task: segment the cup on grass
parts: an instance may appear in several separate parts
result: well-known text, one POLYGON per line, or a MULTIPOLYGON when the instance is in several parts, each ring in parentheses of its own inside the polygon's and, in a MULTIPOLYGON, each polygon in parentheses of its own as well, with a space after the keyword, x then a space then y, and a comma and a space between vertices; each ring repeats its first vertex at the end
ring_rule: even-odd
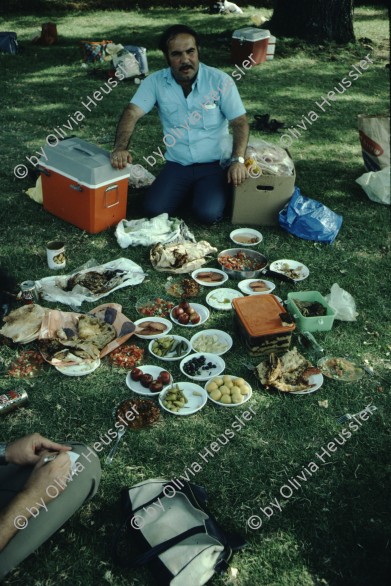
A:
POLYGON ((47 260, 49 268, 55 270, 64 268, 66 264, 65 247, 64 242, 60 241, 52 241, 47 243, 46 250, 47 256, 47 260))

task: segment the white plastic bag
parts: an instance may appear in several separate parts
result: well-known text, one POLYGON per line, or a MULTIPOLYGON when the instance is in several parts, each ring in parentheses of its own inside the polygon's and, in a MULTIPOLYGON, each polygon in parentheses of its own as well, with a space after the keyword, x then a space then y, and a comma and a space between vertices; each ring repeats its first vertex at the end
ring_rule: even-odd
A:
POLYGON ((355 321, 358 314, 356 311, 356 305, 354 299, 350 293, 343 289, 336 283, 334 283, 331 288, 330 294, 326 295, 325 298, 330 307, 336 311, 335 319, 338 319, 344 321, 355 321))
POLYGON ((390 173, 391 167, 389 166, 379 171, 366 173, 360 176, 356 181, 363 189, 369 198, 370 199, 375 202, 390 205, 391 201, 390 192, 390 173))

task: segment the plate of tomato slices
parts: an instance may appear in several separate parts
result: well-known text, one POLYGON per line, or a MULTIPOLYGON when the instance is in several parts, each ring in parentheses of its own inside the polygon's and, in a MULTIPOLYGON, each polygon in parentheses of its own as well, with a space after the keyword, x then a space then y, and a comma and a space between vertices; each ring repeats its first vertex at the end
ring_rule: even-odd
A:
POLYGON ((42 367, 45 361, 41 354, 33 350, 27 350, 21 352, 17 359, 12 363, 8 371, 8 375, 16 378, 33 377, 37 375, 42 367))
POLYGON ((125 344, 120 346, 116 349, 111 352, 109 356, 109 360, 113 366, 125 368, 129 369, 141 364, 144 354, 144 350, 140 348, 134 344, 125 344))

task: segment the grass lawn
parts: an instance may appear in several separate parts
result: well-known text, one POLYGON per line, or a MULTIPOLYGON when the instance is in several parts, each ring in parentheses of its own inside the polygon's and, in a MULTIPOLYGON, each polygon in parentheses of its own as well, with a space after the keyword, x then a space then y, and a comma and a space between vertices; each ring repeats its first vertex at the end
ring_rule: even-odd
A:
MULTIPOLYGON (((154 583, 148 571, 123 572, 112 563, 108 546, 120 520, 119 489, 151 477, 177 477, 196 460, 203 466, 193 481, 208 487, 211 509, 226 528, 244 533, 249 547, 234 557, 231 566, 238 571, 213 579, 213 585, 267 586, 382 586, 388 583, 390 551, 390 388, 382 377, 390 379, 390 275, 389 208, 371 202, 355 181, 364 171, 357 129, 357 114, 385 112, 388 108, 387 19, 385 8, 361 7, 355 10, 355 36, 369 38, 368 45, 309 47, 295 40, 277 40, 275 60, 250 69, 237 83, 251 122, 256 113, 267 113, 293 127, 369 53, 373 63, 289 148, 296 165, 297 183, 304 195, 320 200, 344 217, 342 228, 333 247, 300 240, 279 229, 260 227, 265 239, 258 248, 271 260, 293 257, 310 268, 310 278, 298 284, 297 290, 316 290, 326 295, 335 282, 355 296, 358 314, 356 322, 336 321, 332 331, 314 334, 330 355, 347 356, 373 367, 376 377, 366 376, 354 384, 327 380, 317 393, 296 397, 264 390, 244 365, 249 359, 241 342, 235 338, 234 348, 226 355, 227 372, 245 377, 255 389, 250 403, 256 414, 207 464, 199 456, 245 409, 217 409, 208 404, 202 412, 185 419, 163 414, 158 426, 126 435, 112 466, 105 468, 102 457, 103 475, 98 495, 4 581, 8 585, 146 585, 154 583), (371 402, 378 410, 322 463, 316 455, 343 429, 335 420, 340 413, 357 413, 371 402), (308 468, 310 462, 317 462, 318 469, 290 493, 280 488, 308 468), (251 514, 263 520, 260 530, 251 530, 246 523, 251 514), (265 507, 277 498, 281 506, 268 520, 265 507)), ((160 31, 177 21, 195 27, 203 35, 202 61, 232 73, 229 49, 232 30, 250 25, 251 8, 242 16, 208 16, 200 10, 118 11, 10 16, 3 19, 1 30, 16 31, 23 50, 18 56, 0 55, 1 86, 0 261, 20 282, 49 276, 45 254, 45 242, 55 239, 66 241, 69 273, 92 258, 101 263, 126 255, 150 274, 140 286, 118 290, 105 300, 120 303, 127 318, 138 319, 134 306, 139 297, 154 294, 164 295, 166 275, 152 271, 148 248, 119 249, 113 228, 93 236, 49 214, 23 193, 33 182, 14 178, 13 169, 45 144, 46 136, 81 108, 86 117, 74 130, 75 135, 110 150, 119 114, 137 88, 132 81, 123 82, 89 112, 81 105, 105 80, 89 75, 80 67, 79 39, 108 40, 147 47, 150 72, 165 66, 156 46, 160 31), (32 46, 29 42, 47 19, 57 23, 60 43, 52 48, 32 46)), ((106 358, 99 369, 87 377, 68 378, 48 366, 36 378, 19 382, 31 397, 27 406, 0 418, 0 438, 8 441, 34 431, 63 441, 74 439, 94 443, 112 426, 112 407, 129 396, 124 370, 111 368, 106 358)), ((159 120, 154 112, 140 122, 131 145, 136 163, 163 144, 159 120)), ((229 247, 231 226, 228 218, 213 231, 188 220, 198 240, 205 239, 220 250, 229 247)), ((207 326, 233 332, 232 315, 212 310, 207 326)), ((141 192, 130 192, 127 218, 140 217, 141 192)), ((0 358, 8 365, 20 350, 0 345, 0 358)), ((292 287, 278 282, 276 293, 285 300, 292 287)), ((16 382, 5 375, 0 382, 0 390, 13 388, 16 382)), ((151 363, 145 341, 133 339, 145 352, 144 363, 151 363)), ((253 133, 257 137, 277 143, 279 136, 253 133)), ((190 337, 194 332, 176 326, 172 332, 190 337)), ((181 375, 177 366, 171 367, 174 377, 181 375)), ((197 301, 205 301, 205 290, 197 301)))

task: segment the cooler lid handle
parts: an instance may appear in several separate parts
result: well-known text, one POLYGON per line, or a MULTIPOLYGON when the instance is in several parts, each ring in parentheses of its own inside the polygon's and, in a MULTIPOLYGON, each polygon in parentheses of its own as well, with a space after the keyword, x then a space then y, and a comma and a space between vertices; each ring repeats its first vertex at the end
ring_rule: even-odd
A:
POLYGON ((96 154, 96 152, 94 152, 84 147, 80 146, 73 146, 72 148, 75 150, 77 150, 85 154, 87 154, 91 156, 95 156, 96 154))

